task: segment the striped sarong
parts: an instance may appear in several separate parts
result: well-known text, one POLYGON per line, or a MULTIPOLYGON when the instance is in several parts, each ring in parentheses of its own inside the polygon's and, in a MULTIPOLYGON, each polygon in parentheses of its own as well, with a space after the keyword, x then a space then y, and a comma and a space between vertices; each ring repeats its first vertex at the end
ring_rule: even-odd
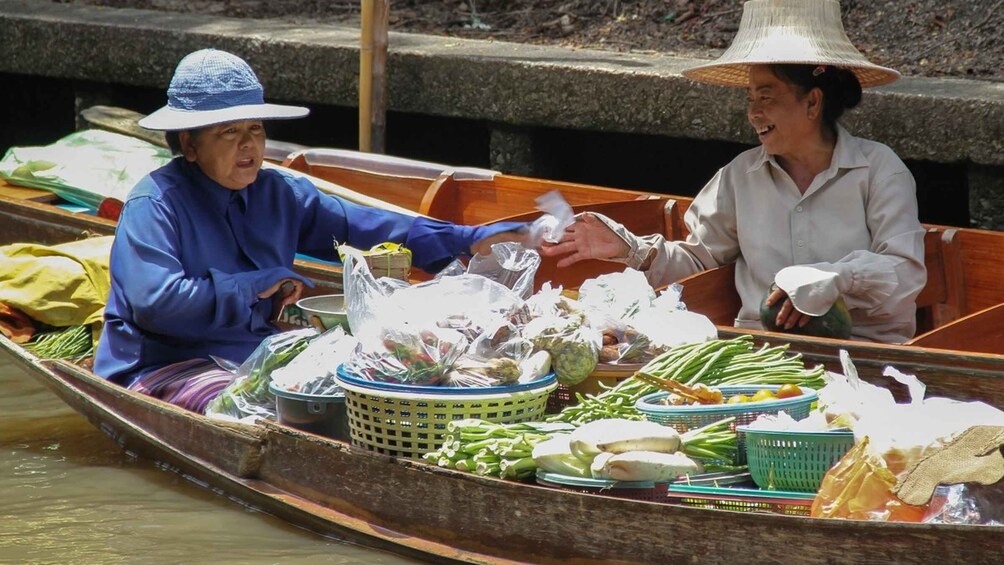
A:
POLYGON ((192 359, 163 367, 143 376, 128 387, 130 390, 149 395, 198 413, 203 414, 209 402, 219 394, 235 377, 234 373, 223 369, 213 361, 204 359, 192 359))

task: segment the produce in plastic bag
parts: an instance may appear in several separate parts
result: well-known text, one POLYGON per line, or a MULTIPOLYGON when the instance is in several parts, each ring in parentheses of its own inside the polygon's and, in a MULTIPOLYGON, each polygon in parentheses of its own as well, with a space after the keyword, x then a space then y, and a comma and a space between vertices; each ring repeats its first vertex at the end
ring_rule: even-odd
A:
POLYGON ((898 499, 891 490, 896 484, 896 477, 885 465, 882 459, 872 454, 869 448, 869 441, 866 437, 847 453, 825 476, 811 507, 811 517, 859 519, 866 520, 912 522, 921 522, 927 512, 927 506, 911 506, 898 499))
POLYGON ((354 354, 345 366, 346 373, 368 380, 419 386, 437 386, 469 344, 463 335, 453 330, 435 327, 418 330, 392 328, 383 332, 380 340, 361 341, 354 354))
POLYGON ((269 390, 272 373, 291 362, 299 354, 306 349, 311 339, 319 334, 315 328, 305 328, 272 335, 266 338, 239 367, 236 372, 236 378, 207 406, 206 415, 228 419, 252 419, 256 418, 275 419, 275 396, 269 390))
POLYGON ((531 340, 536 348, 546 351, 551 355, 552 365, 559 383, 569 386, 576 385, 586 379, 596 368, 602 339, 599 330, 585 325, 581 316, 573 317, 543 317, 535 319, 528 323, 524 329, 524 336, 531 340))
POLYGON ((399 289, 409 286, 407 282, 387 277, 374 277, 360 251, 348 246, 340 246, 338 250, 343 259, 343 282, 346 314, 353 334, 359 336, 369 333, 378 333, 383 327, 377 320, 396 319, 402 314, 400 305, 391 301, 390 297, 399 289))
POLYGON ((640 312, 651 308, 656 294, 642 272, 629 268, 621 272, 605 274, 583 282, 579 289, 578 301, 581 307, 588 312, 591 319, 598 312, 617 321, 627 321, 640 312))
POLYGON ((293 392, 315 395, 332 395, 338 393, 341 389, 335 381, 336 368, 347 361, 359 343, 355 337, 346 334, 339 325, 332 329, 311 340, 307 347, 288 364, 272 372, 272 380, 277 387, 293 392))

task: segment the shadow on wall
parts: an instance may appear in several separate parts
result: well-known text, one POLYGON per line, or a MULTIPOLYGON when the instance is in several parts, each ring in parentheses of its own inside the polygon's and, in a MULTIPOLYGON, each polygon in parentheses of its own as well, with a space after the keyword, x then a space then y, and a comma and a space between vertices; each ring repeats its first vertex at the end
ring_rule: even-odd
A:
MULTIPOLYGON (((542 128, 524 129, 532 140, 534 176, 544 178, 604 186, 694 196, 717 170, 750 146, 739 143, 668 138, 658 136, 542 128)), ((162 106, 167 96, 159 89, 88 83, 22 75, 0 74, 6 88, 0 90, 0 111, 5 117, 0 133, 0 153, 11 146, 45 145, 73 131, 75 127, 74 105, 108 104, 148 113, 162 106)), ((387 117, 387 150, 389 154, 461 166, 490 167, 491 122, 390 112, 387 117)), ((917 181, 921 222, 969 227, 969 193, 966 164, 907 161, 917 181)), ((357 109, 349 107, 311 105, 312 113, 307 119, 269 122, 268 133, 271 138, 309 146, 354 149, 359 141, 357 109)), ((298 101, 275 101, 294 104, 298 101)))

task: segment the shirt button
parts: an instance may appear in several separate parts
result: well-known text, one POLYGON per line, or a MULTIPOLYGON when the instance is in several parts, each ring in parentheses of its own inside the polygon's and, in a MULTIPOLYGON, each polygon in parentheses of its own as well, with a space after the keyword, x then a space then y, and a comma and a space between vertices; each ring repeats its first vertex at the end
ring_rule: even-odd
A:
POLYGON ((795 208, 796 212, 801 212, 803 211, 803 207, 802 206, 798 206, 795 208))
POLYGON ((801 248, 802 247, 804 247, 804 241, 802 240, 798 240, 797 242, 797 246, 801 248))

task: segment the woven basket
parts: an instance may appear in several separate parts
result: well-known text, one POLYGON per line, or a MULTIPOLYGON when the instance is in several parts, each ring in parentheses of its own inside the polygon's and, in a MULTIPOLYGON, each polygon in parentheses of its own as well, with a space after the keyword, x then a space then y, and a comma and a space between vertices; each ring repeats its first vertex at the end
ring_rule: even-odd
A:
POLYGON ((418 458, 441 447, 449 422, 471 418, 481 419, 495 423, 515 423, 542 419, 548 395, 556 386, 556 379, 553 374, 535 382, 503 387, 460 388, 429 386, 412 386, 369 381, 348 375, 339 367, 336 379, 345 392, 347 413, 352 444, 392 456, 418 458))
POLYGON ((754 430, 744 427, 740 430, 745 432, 748 467, 754 482, 762 488, 804 492, 817 492, 825 475, 854 445, 854 432, 846 431, 813 432, 754 430))
POLYGON ((667 496, 668 503, 700 508, 746 512, 770 513, 794 516, 809 516, 814 496, 806 493, 773 491, 769 492, 748 488, 692 486, 671 484, 667 496))
MULTIPOLYGON (((668 395, 668 392, 656 392, 643 397, 634 405, 648 420, 672 427, 681 433, 708 425, 729 417, 736 417, 731 426, 733 430, 751 423, 761 414, 775 415, 783 411, 797 421, 808 417, 812 403, 817 399, 816 391, 802 386, 803 395, 790 398, 733 404, 669 406, 657 403, 668 395)), ((726 399, 739 394, 751 395, 759 390, 766 389, 776 393, 780 385, 760 385, 756 386, 725 386, 719 387, 726 399)), ((738 432, 738 449, 735 464, 746 464, 745 434, 738 432)))

